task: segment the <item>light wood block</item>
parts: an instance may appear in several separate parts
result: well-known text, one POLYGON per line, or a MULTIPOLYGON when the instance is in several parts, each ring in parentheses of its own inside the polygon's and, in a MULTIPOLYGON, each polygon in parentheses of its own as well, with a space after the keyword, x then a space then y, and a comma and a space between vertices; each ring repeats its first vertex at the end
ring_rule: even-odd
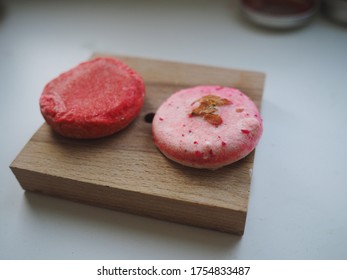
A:
POLYGON ((45 124, 37 131, 12 163, 10 167, 23 189, 89 204, 180 223, 243 235, 246 219, 251 178, 250 171, 253 165, 254 153, 236 163, 215 171, 193 169, 179 165, 165 158, 154 146, 151 136, 151 123, 145 122, 145 116, 149 113, 154 112, 167 97, 177 90, 191 86, 213 84, 239 88, 254 100, 260 108, 265 77, 264 73, 228 69, 131 57, 117 57, 124 61, 142 75, 145 81, 147 93, 144 106, 139 117, 126 129, 112 136, 95 140, 72 140, 57 135, 45 124))

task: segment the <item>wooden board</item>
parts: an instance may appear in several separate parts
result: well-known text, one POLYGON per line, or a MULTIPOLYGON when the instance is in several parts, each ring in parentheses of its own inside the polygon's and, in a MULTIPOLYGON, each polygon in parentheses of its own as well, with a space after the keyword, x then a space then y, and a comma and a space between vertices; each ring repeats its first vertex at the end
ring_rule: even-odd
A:
POLYGON ((260 108, 265 77, 263 73, 236 70, 130 57, 118 57, 139 72, 145 80, 147 93, 141 114, 129 127, 115 135, 98 140, 72 140, 57 135, 45 124, 37 131, 12 163, 10 167, 22 187, 27 190, 94 205, 175 222, 243 235, 246 218, 251 178, 250 174, 253 164, 254 152, 239 162, 215 171, 200 170, 182 166, 167 159, 154 146, 151 136, 151 123, 145 121, 145 116, 150 113, 154 113, 161 103, 174 92, 180 89, 197 85, 215 84, 239 88, 254 100, 260 108))

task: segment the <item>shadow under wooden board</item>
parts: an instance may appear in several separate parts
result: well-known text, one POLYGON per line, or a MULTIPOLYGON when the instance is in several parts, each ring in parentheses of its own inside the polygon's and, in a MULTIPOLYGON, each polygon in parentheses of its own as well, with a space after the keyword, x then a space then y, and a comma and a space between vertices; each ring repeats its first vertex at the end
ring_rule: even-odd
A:
POLYGON ((250 172, 253 166, 254 152, 240 161, 215 171, 209 170, 201 170, 182 166, 167 159, 154 146, 151 135, 151 123, 145 120, 147 115, 154 112, 167 97, 179 89, 200 85, 218 85, 235 87, 246 93, 260 108, 265 77, 263 73, 213 67, 132 57, 117 56, 137 71, 144 79, 146 86, 146 97, 142 112, 132 124, 121 132, 105 138, 93 140, 78 140, 68 139, 54 133, 46 123, 42 125, 11 164, 11 168, 21 186, 26 190, 45 194, 94 205, 184 224, 242 235, 245 227, 251 179, 250 172))

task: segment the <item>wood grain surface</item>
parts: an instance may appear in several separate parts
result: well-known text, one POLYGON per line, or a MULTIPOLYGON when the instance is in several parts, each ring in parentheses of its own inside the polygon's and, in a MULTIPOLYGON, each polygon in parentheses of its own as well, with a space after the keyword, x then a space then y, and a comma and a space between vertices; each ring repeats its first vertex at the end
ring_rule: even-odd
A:
MULTIPOLYGON (((10 167, 22 187, 27 190, 94 205, 175 222, 243 235, 246 219, 251 178, 250 174, 253 164, 254 152, 240 161, 215 171, 194 169, 177 164, 164 157, 154 146, 151 135, 151 123, 144 120, 147 114, 153 113, 168 96, 180 89, 197 85, 219 85, 235 87, 243 90, 260 108, 265 77, 264 73, 237 70, 131 57, 117 56, 132 67, 144 78, 146 86, 145 104, 139 117, 128 127, 122 131, 109 137, 93 140, 78 140, 68 139, 56 134, 45 124, 37 131, 12 163, 10 167)), ((94 56, 106 56, 100 54, 94 56)))

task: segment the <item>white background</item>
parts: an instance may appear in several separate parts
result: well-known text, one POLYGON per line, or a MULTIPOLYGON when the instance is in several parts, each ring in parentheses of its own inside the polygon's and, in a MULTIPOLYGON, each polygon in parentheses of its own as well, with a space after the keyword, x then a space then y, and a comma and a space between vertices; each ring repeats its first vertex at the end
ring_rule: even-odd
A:
POLYGON ((266 30, 251 25, 240 16, 235 0, 207 1, 203 0, 177 1, 133 1, 5 1, 0 23, 0 216, 0 259, 347 259, 347 166, 345 160, 347 156, 347 28, 336 24, 320 15, 309 25, 301 29, 284 32, 266 30), (87 59, 95 51, 266 72, 267 76, 262 108, 265 130, 256 152, 246 228, 242 237, 145 218, 24 192, 9 169, 10 164, 43 121, 39 111, 38 99, 45 84, 60 73, 87 59))

